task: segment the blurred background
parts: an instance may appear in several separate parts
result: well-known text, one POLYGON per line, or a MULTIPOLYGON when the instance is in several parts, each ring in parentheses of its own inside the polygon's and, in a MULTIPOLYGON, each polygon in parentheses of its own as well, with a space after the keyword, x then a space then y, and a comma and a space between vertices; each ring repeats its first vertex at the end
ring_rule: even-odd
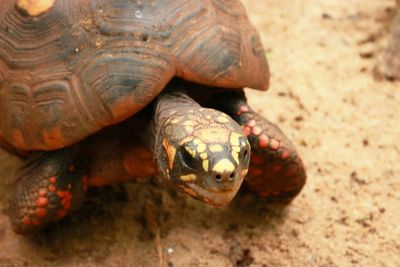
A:
POLYGON ((396 37, 392 37, 396 0, 279 0, 243 0, 250 18, 260 32, 271 69, 271 86, 268 92, 247 91, 250 102, 258 112, 279 125, 293 141, 302 156, 308 171, 308 182, 303 191, 286 210, 261 210, 248 207, 246 213, 241 205, 236 203, 221 209, 210 208, 166 188, 155 180, 137 181, 91 190, 84 207, 75 214, 35 236, 28 238, 17 236, 13 233, 6 215, 6 203, 16 168, 22 164, 18 159, 0 150, 0 266, 261 266, 400 266, 400 176, 400 82, 396 81, 400 72, 400 44, 394 42, 400 38, 400 25, 396 37))

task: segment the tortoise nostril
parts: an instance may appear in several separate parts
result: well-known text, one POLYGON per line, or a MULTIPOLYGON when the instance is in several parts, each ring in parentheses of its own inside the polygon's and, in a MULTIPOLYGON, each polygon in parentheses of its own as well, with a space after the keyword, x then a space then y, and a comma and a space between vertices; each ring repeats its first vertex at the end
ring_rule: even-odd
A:
POLYGON ((215 177, 216 181, 220 183, 224 181, 225 182, 229 181, 233 181, 235 178, 236 172, 233 172, 228 175, 229 174, 221 174, 223 175, 219 174, 215 175, 215 177))

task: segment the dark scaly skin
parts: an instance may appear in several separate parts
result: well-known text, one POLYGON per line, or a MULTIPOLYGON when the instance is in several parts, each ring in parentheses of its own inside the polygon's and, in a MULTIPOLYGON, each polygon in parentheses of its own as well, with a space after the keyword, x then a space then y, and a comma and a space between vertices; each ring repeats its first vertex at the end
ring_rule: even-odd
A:
POLYGON ((10 218, 15 232, 22 234, 26 234, 37 231, 50 223, 58 220, 64 217, 72 211, 79 208, 84 199, 87 185, 86 164, 84 160, 80 157, 75 157, 79 152, 78 148, 74 147, 51 152, 38 152, 31 155, 26 165, 20 172, 20 176, 16 183, 14 193, 10 205, 10 218))
MULTIPOLYGON (((139 138, 136 133, 142 130, 136 126, 131 128, 125 123, 102 130, 88 140, 88 158, 90 162, 88 169, 88 173, 89 177, 88 182, 88 186, 101 186, 124 181, 134 178, 149 177, 154 176, 158 174, 158 170, 154 160, 153 153, 139 138)), ((151 139, 148 135, 147 138, 151 139)))
POLYGON ((243 127, 245 133, 250 143, 252 150, 249 172, 246 178, 247 184, 250 189, 266 200, 271 203, 288 204, 297 196, 305 184, 306 178, 306 174, 304 166, 294 146, 279 128, 274 124, 268 121, 252 110, 248 104, 243 91, 237 92, 228 92, 214 95, 211 101, 211 105, 228 114, 243 127))

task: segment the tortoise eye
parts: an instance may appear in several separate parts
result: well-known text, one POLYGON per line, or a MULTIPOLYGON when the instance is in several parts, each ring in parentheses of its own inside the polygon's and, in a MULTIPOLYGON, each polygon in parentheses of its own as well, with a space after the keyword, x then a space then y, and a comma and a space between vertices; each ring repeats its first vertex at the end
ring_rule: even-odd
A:
POLYGON ((247 162, 249 160, 250 156, 249 150, 247 147, 243 152, 243 156, 244 162, 247 162))
POLYGON ((186 166, 186 167, 191 168, 193 168, 196 160, 195 159, 184 147, 181 152, 182 158, 183 161, 186 166))

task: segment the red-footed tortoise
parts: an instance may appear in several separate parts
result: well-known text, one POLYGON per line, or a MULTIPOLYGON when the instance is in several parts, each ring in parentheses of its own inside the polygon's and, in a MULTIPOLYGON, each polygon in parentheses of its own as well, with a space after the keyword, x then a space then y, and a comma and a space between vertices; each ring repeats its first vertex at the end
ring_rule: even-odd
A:
POLYGON ((85 195, 86 187, 105 184, 134 177, 161 174, 184 192, 211 205, 219 206, 227 204, 233 198, 245 176, 249 187, 261 197, 274 201, 288 202, 299 193, 305 182, 305 169, 293 146, 278 128, 258 115, 248 106, 242 88, 249 87, 260 90, 267 90, 269 77, 268 67, 258 33, 250 23, 239 0, 156 0, 148 1, 108 0, 20 0, 0 2, 0 142, 3 147, 27 158, 27 162, 20 175, 11 201, 10 218, 16 232, 29 233, 63 217, 81 205, 85 195), (150 111, 134 115, 147 106, 150 111))

